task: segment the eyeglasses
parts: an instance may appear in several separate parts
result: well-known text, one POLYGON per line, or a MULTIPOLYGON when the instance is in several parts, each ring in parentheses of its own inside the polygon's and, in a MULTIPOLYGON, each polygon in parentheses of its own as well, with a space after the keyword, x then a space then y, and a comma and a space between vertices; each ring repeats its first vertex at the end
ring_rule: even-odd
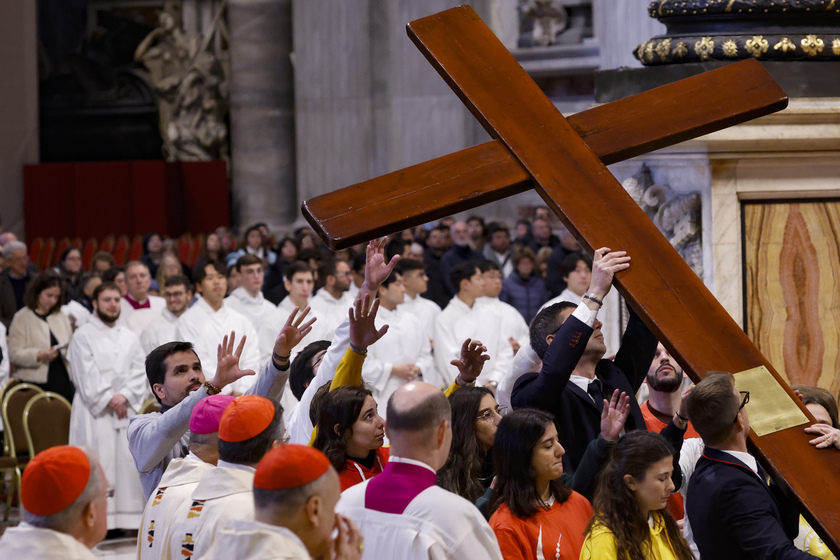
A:
POLYGON ((475 418, 478 420, 482 420, 486 422, 492 422, 497 414, 499 417, 503 416, 508 412, 508 407, 499 405, 498 405, 493 409, 489 409, 485 410, 475 418))
POLYGON ((740 395, 742 395, 741 403, 732 424, 736 423, 740 412, 749 401, 750 399, 750 391, 739 391, 740 395))

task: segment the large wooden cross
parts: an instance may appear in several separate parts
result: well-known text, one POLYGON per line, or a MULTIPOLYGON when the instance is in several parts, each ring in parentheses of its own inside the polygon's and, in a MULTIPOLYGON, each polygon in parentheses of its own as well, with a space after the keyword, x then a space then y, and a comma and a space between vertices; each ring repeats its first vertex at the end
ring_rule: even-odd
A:
MULTIPOLYGON (((409 23, 408 35, 492 137, 493 141, 308 200, 301 205, 304 215, 331 248, 341 248, 534 188, 587 250, 603 246, 626 251, 633 257, 631 268, 617 275, 614 282, 620 292, 696 382, 710 370, 738 372, 764 365, 794 401, 792 391, 741 329, 607 169, 605 164, 637 155, 785 108, 788 98, 757 61, 745 61, 564 118, 471 8, 459 7, 409 23)), ((759 437, 751 432, 750 442, 762 465, 793 492, 805 515, 835 554, 840 555, 840 455, 837 450, 817 450, 808 444, 810 437, 798 426, 759 437)), ((796 401, 810 420, 814 418, 796 401)))

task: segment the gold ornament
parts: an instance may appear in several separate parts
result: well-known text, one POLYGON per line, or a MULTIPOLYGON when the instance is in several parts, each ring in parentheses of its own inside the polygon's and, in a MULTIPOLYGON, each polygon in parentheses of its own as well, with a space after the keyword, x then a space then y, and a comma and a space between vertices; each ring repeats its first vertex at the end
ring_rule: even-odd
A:
POLYGON ((796 51, 796 46, 788 37, 784 37, 774 46, 774 50, 779 50, 784 53, 786 53, 789 51, 796 51))
POLYGON ((723 52, 726 57, 732 58, 737 56, 738 52, 737 43, 733 40, 726 40, 722 46, 723 52))
POLYGON ((834 39, 832 42, 832 50, 834 55, 836 55, 840 56, 840 39, 834 39))
POLYGON ((824 41, 816 36, 817 35, 808 35, 801 40, 801 45, 804 52, 810 56, 814 57, 823 50, 824 46, 824 41))
POLYGON ((756 35, 751 39, 747 40, 745 44, 746 49, 753 57, 758 58, 768 50, 769 44, 767 40, 761 35, 756 35))
POLYGON ((703 37, 700 41, 695 42, 695 53, 699 56, 701 61, 705 61, 709 59, 714 49, 714 41, 709 37, 703 37))
POLYGON ((674 55, 678 58, 683 58, 688 52, 688 48, 686 42, 680 41, 673 50, 671 54, 674 55))
POLYGON ((638 45, 635 51, 636 56, 638 60, 643 61, 644 51, 646 43, 646 42, 638 45))
POLYGON ((660 42, 657 46, 655 50, 659 56, 661 61, 665 62, 670 51, 671 38, 667 38, 660 42))
POLYGON ((653 61, 653 49, 654 43, 655 42, 651 41, 646 44, 644 52, 645 54, 645 61, 649 62, 649 63, 653 61))

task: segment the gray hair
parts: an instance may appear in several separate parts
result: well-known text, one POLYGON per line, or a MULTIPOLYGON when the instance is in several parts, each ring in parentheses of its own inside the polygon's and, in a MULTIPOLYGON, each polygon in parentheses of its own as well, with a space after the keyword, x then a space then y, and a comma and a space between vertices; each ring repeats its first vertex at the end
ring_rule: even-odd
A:
POLYGON ((87 456, 90 464, 90 477, 84 490, 76 500, 64 509, 54 514, 47 516, 41 516, 33 514, 21 506, 22 520, 35 527, 54 530, 63 533, 68 533, 76 521, 82 514, 85 508, 101 494, 106 481, 102 475, 96 455, 94 451, 85 447, 81 447, 87 456))
POLYGON ((6 259, 11 259, 14 252, 23 249, 24 251, 28 250, 26 244, 20 241, 11 241, 4 245, 3 246, 3 257, 6 259))

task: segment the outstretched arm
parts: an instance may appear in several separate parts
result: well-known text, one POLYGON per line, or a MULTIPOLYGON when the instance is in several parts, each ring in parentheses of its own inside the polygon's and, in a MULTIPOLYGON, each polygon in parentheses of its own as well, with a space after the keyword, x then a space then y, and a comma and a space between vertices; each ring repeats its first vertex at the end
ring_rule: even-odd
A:
POLYGON ((463 342, 459 359, 453 360, 450 363, 458 369, 458 374, 455 380, 445 392, 447 398, 459 388, 475 382, 476 378, 480 375, 486 361, 491 358, 486 354, 487 349, 479 340, 473 340, 468 338, 463 342))
POLYGON ((396 254, 390 261, 386 261, 384 249, 387 240, 386 236, 375 240, 370 241, 366 248, 365 279, 360 287, 357 299, 363 299, 366 294, 372 299, 375 298, 379 288, 384 281, 389 277, 400 257, 396 254))

